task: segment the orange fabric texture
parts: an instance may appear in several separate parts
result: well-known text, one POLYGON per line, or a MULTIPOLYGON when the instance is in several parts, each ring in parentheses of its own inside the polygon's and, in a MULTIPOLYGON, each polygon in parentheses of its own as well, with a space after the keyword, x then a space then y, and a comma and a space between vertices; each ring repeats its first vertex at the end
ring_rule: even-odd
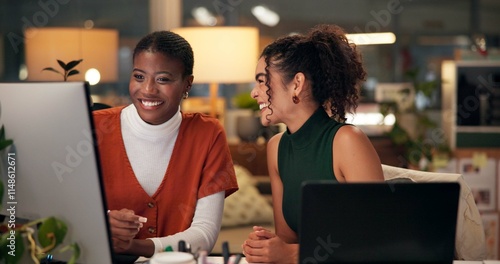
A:
POLYGON ((168 236, 185 230, 190 227, 198 199, 220 192, 225 191, 226 197, 238 189, 234 168, 224 131, 218 120, 201 114, 182 114, 182 120, 169 165, 161 184, 155 194, 151 197, 143 190, 135 176, 127 156, 121 132, 120 121, 120 114, 123 107, 94 111, 94 122, 108 209, 113 210, 119 210, 123 208, 131 209, 138 215, 147 217, 147 221, 136 237, 140 239, 168 236))

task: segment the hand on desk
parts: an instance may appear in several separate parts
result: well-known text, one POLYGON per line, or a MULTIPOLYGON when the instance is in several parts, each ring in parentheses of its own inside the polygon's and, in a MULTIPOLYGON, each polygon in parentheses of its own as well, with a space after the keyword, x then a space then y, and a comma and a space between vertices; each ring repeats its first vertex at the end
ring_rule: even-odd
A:
POLYGON ((131 247, 133 239, 147 220, 146 218, 136 215, 135 215, 134 211, 127 209, 123 209, 119 210, 108 211, 108 217, 111 229, 112 239, 113 243, 113 247, 116 253, 124 253, 131 247))
POLYGON ((259 226, 255 226, 247 239, 242 246, 242 252, 245 256, 247 262, 252 263, 262 262, 267 263, 296 263, 298 259, 297 257, 298 251, 298 244, 287 244, 271 231, 259 226))

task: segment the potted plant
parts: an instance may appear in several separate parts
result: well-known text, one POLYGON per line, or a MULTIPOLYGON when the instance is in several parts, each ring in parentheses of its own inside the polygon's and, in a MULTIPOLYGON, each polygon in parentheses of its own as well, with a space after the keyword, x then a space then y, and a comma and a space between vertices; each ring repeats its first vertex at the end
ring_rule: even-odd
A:
POLYGON ((63 72, 61 72, 51 67, 47 67, 41 70, 44 71, 51 71, 61 75, 62 76, 64 81, 67 81, 68 77, 74 75, 79 74, 79 71, 73 68, 83 61, 83 59, 79 59, 81 60, 74 60, 67 63, 65 63, 61 60, 57 60, 58 63, 63 70, 63 72))
POLYGON ((259 111, 259 106, 256 100, 250 96, 250 92, 244 92, 238 94, 233 97, 233 103, 237 108, 242 109, 246 109, 246 113, 241 114, 236 117, 236 132, 238 136, 242 141, 247 142, 255 142, 261 135, 264 128, 260 122, 260 118, 257 114, 258 109, 259 111))
MULTIPOLYGON (((450 148, 443 142, 435 142, 430 139, 428 134, 432 130, 437 128, 437 125, 428 115, 425 107, 416 107, 414 100, 410 107, 403 112, 399 110, 396 102, 385 102, 381 103, 381 111, 384 116, 392 112, 396 117, 396 121, 392 128, 387 134, 395 145, 404 149, 404 154, 403 158, 406 164, 406 167, 426 171, 432 170, 432 161, 436 155, 450 155, 450 148), (411 124, 410 132, 408 126, 404 126, 402 120, 409 117, 411 120, 404 123, 411 124)), ((407 71, 405 75, 412 83, 414 91, 401 91, 405 93, 412 92, 425 99, 429 100, 434 92, 439 86, 438 81, 428 81, 422 82, 418 81, 418 77, 419 69, 407 71)))
MULTIPOLYGON (((46 218, 38 219, 28 223, 21 225, 14 223, 7 222, 7 224, 0 226, 0 262, 4 262, 8 264, 24 263, 30 259, 35 263, 40 263, 40 260, 46 258, 52 254, 61 253, 70 250, 74 252, 67 264, 75 263, 79 256, 80 252, 78 244, 74 243, 65 246, 61 245, 67 233, 67 225, 62 221, 54 217, 48 217, 46 218)), ((8 161, 5 164, 6 159, 4 153, 13 142, 11 139, 6 139, 4 125, 0 130, 0 155, 2 159, 1 163, 0 178, 0 203, 3 207, 2 201, 5 187, 16 183, 8 181, 5 186, 2 179, 6 178, 10 178, 3 175, 7 170, 6 166, 10 165, 8 161)))

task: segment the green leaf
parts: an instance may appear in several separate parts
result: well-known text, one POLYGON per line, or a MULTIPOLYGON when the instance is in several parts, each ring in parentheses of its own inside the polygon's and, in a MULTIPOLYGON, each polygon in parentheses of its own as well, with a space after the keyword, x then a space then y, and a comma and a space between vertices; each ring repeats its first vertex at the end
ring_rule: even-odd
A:
POLYGON ((62 73, 55 69, 51 67, 47 67, 47 68, 42 69, 42 71, 51 71, 59 74, 63 74, 62 73))
POLYGON ((63 247, 60 251, 62 253, 68 250, 72 250, 73 252, 73 253, 70 259, 67 263, 70 264, 75 264, 77 260, 80 256, 80 249, 78 244, 77 243, 73 243, 73 244, 63 247))
POLYGON ((404 128, 400 126, 398 122, 395 122, 390 132, 388 132, 388 136, 391 138, 394 143, 395 144, 400 146, 406 144, 411 141, 410 137, 408 133, 404 128))
MULTIPOLYGON (((14 240, 6 239, 10 237, 10 233, 3 234, 5 235, 1 237, 0 244, 2 249, 1 253, 3 258, 5 259, 5 263, 8 264, 15 264, 19 263, 24 254, 25 249, 24 240, 19 230, 14 230, 16 231, 14 240), (12 244, 15 245, 15 248, 11 248, 8 246, 12 244)), ((2 259, 1 257, 0 260, 2 259)))
POLYGON ((12 144, 14 140, 6 139, 5 133, 5 129, 3 125, 2 126, 0 129, 0 151, 4 149, 8 146, 12 144))
POLYGON ((66 224, 60 220, 53 217, 49 217, 42 223, 39 229, 38 234, 38 241, 42 247, 46 247, 52 244, 53 236, 56 240, 55 246, 61 244, 65 237, 68 229, 66 224))
POLYGON ((77 70, 71 70, 67 75, 68 77, 74 75, 79 74, 79 71, 77 70))
POLYGON ((2 127, 0 129, 0 141, 6 140, 5 139, 5 129, 3 124, 2 127))
POLYGON ((57 60, 58 64, 64 69, 66 70, 66 65, 63 61, 59 60, 57 60))
POLYGON ((13 143, 13 140, 1 140, 0 143, 0 151, 4 149, 13 143))
POLYGON ((3 181, 0 180, 0 208, 1 208, 4 191, 4 188, 3 181))
POLYGON ((74 60, 69 62, 66 66, 67 67, 63 67, 65 71, 69 71, 70 70, 76 66, 80 63, 81 63, 83 59, 79 59, 81 60, 74 60))
POLYGON ((255 111, 259 110, 259 106, 257 102, 254 98, 251 97, 250 92, 246 92, 238 94, 234 98, 234 103, 238 108, 249 109, 255 111))

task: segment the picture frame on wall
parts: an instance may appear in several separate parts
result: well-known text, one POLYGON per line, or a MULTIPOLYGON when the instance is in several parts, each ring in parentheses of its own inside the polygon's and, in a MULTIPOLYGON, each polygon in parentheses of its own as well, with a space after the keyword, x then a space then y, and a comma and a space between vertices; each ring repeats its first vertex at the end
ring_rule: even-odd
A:
POLYGON ((496 159, 488 158, 479 159, 477 158, 466 158, 460 159, 458 167, 459 171, 463 176, 465 180, 471 189, 478 209, 482 212, 492 211, 496 210, 497 190, 496 173, 497 165, 496 159))

